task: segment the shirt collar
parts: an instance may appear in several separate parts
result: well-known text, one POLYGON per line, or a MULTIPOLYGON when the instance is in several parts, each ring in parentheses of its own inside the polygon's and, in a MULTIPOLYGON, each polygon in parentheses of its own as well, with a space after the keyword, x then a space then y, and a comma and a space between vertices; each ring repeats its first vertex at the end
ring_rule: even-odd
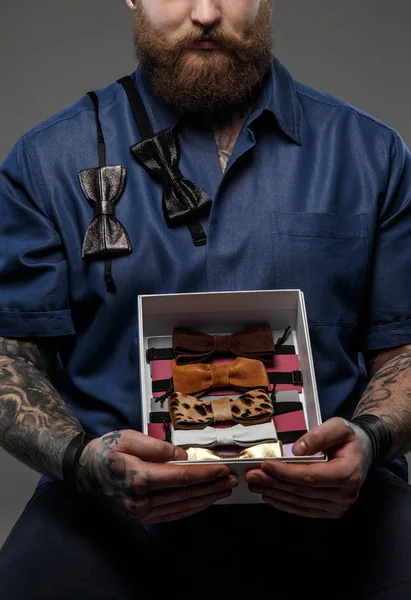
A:
POLYGON ((264 84, 261 95, 261 99, 258 104, 258 112, 266 111, 272 115, 281 131, 297 144, 301 145, 300 107, 298 99, 294 80, 289 72, 280 62, 277 58, 274 58, 264 84))
MULTIPOLYGON (((283 133, 296 143, 301 145, 300 117, 299 104, 296 91, 295 83, 291 75, 278 59, 274 58, 271 64, 270 70, 266 77, 256 109, 253 114, 255 118, 264 111, 270 113, 283 133)), ((175 126, 183 115, 181 111, 158 96, 151 90, 148 76, 139 64, 135 73, 135 81, 141 94, 154 130, 156 132, 175 126)))

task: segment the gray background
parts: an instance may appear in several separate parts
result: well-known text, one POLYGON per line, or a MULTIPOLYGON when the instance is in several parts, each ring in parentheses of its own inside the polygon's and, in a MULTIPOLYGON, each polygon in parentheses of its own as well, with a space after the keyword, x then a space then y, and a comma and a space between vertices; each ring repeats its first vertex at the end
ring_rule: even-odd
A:
MULTIPOLYGON (((36 124, 72 103, 89 90, 103 87, 135 68, 131 39, 131 16, 123 0, 22 0, 10 2, 2 0, 0 4, 0 63, 1 67, 0 122, 0 162, 19 137, 36 124)), ((411 145, 411 78, 409 74, 409 25, 411 18, 411 3, 401 0, 348 0, 341 2, 325 0, 278 0, 276 15, 277 54, 298 80, 343 98, 382 120, 400 132, 407 144, 411 145)), ((0 450, 0 546, 24 506, 37 480, 37 475, 0 450)))

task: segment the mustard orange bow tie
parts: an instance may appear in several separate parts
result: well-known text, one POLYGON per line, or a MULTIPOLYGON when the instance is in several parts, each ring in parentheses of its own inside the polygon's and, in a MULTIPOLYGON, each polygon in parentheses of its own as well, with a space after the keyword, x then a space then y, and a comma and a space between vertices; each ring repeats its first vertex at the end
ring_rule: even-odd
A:
POLYGON ((249 359, 240 357, 228 364, 216 365, 200 364, 182 365, 178 365, 175 358, 173 361, 173 376, 174 392, 198 396, 204 395, 213 388, 232 388, 243 392, 249 390, 262 389, 268 392, 270 384, 266 369, 262 362, 258 360, 249 359))
POLYGON ((224 397, 211 401, 204 401, 196 397, 180 393, 174 393, 170 396, 169 403, 170 416, 174 429, 202 429, 214 423, 229 421, 245 425, 258 424, 269 422, 274 414, 274 410, 269 395, 263 389, 257 389, 245 393, 237 398, 224 397))

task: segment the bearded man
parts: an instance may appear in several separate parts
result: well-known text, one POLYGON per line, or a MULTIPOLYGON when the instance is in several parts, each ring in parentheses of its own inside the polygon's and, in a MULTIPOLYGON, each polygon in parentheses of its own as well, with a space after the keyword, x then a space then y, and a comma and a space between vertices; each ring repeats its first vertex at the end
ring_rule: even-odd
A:
POLYGON ((397 132, 344 102, 294 81, 273 54, 273 10, 270 0, 139 0, 126 2, 135 13, 134 42, 139 65, 135 73, 81 99, 78 103, 33 129, 18 142, 0 169, 0 443, 5 449, 43 475, 39 485, 0 553, 0 596, 1 600, 140 599, 162 595, 236 597, 281 593, 285 597, 404 599, 409 597, 411 533, 405 454, 411 449, 411 285, 408 275, 411 265, 411 156, 397 132), (245 475, 250 490, 264 501, 248 505, 221 504, 239 483, 224 463, 184 465, 185 450, 143 434, 139 389, 137 295, 269 289, 301 289, 305 296, 323 423, 297 440, 292 450, 297 457, 326 451, 330 460, 321 464, 289 464, 268 459, 245 475))

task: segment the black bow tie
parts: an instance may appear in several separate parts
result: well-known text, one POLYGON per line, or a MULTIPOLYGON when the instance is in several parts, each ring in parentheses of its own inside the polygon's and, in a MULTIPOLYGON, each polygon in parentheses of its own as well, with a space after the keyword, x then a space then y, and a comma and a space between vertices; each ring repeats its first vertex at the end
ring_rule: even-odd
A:
POLYGON ((141 137, 142 141, 132 146, 130 150, 134 158, 145 168, 152 178, 159 180, 165 188, 163 192, 163 210, 166 222, 169 228, 185 225, 189 228, 194 244, 200 246, 206 243, 207 237, 198 219, 209 214, 212 202, 208 195, 194 183, 183 176, 178 167, 180 155, 178 140, 172 128, 164 129, 155 135, 143 101, 137 88, 130 77, 124 77, 118 81, 123 87, 127 95, 134 118, 141 137))
POLYGON ((114 215, 114 207, 123 194, 126 178, 126 169, 120 165, 114 165, 80 171, 79 176, 80 185, 84 194, 94 211, 94 217, 86 232, 83 244, 82 257, 90 259, 104 259, 131 253, 131 244, 126 230, 114 215))
POLYGON ((171 228, 193 221, 209 214, 213 202, 204 191, 193 182, 184 177, 178 168, 179 158, 179 148, 177 139, 172 129, 165 129, 154 136, 138 143, 131 147, 132 154, 144 167, 152 177, 159 180, 164 185, 163 198, 163 210, 167 225, 171 228))

